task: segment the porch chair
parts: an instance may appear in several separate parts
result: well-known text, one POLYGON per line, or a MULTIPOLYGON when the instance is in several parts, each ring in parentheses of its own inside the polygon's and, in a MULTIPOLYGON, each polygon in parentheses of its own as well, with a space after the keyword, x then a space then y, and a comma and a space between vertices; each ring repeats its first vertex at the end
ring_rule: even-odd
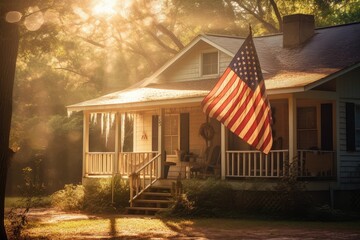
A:
POLYGON ((167 153, 168 152, 164 151, 164 162, 165 160, 164 165, 164 178, 166 179, 168 178, 168 174, 171 166, 175 166, 176 164, 176 163, 168 161, 166 161, 167 159, 167 153))
POLYGON ((202 164, 194 165, 194 166, 190 168, 191 175, 194 176, 202 175, 202 176, 206 177, 210 175, 214 175, 216 174, 216 170, 219 169, 220 165, 221 151, 220 145, 216 145, 218 146, 213 147, 211 153, 212 154, 207 154, 207 158, 206 161, 202 164))

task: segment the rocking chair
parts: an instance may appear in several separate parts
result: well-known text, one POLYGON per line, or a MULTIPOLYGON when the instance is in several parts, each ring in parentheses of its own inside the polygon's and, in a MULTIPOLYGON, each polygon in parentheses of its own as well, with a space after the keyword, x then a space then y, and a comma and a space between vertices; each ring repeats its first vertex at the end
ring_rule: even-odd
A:
POLYGON ((197 176, 200 174, 204 176, 214 175, 216 174, 216 170, 219 169, 220 166, 219 166, 221 155, 221 150, 220 146, 217 145, 212 149, 211 154, 208 154, 206 161, 204 164, 194 165, 194 166, 190 168, 191 175, 196 176, 197 176))

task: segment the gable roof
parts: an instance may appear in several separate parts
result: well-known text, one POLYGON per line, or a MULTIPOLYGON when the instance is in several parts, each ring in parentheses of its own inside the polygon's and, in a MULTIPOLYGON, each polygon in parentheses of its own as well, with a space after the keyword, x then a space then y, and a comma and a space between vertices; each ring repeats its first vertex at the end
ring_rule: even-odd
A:
MULTIPOLYGON (((258 37, 254 37, 254 41, 264 75, 265 82, 268 94, 285 93, 308 90, 335 77, 360 66, 360 23, 315 29, 315 35, 305 43, 295 48, 283 48, 282 43, 283 34, 258 37)), ((158 84, 156 79, 170 67, 175 64, 195 46, 201 42, 204 42, 232 57, 234 56, 244 41, 244 38, 231 36, 213 35, 208 34, 198 36, 181 51, 150 76, 139 83, 125 90, 113 93, 91 100, 68 106, 69 110, 97 109, 100 107, 113 108, 126 105, 139 106, 170 103, 174 100, 182 101, 198 101, 208 93, 216 83, 217 79, 196 80, 176 83, 167 83, 158 84)))

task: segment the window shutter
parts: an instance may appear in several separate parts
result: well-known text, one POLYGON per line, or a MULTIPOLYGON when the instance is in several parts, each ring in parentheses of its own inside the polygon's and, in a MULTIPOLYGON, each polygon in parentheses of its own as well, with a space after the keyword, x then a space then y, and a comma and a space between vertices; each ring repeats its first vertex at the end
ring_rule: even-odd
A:
POLYGON ((181 113, 180 116, 180 150, 184 151, 186 153, 190 152, 189 151, 189 113, 181 113))
POLYGON ((331 102, 326 104, 321 104, 321 149, 324 150, 329 150, 327 151, 333 150, 333 121, 332 106, 331 102))
POLYGON ((355 143, 355 104, 353 103, 348 103, 347 101, 346 106, 346 145, 347 151, 354 151, 356 150, 355 143))
POLYGON ((158 131, 159 123, 158 125, 159 116, 157 115, 153 115, 152 118, 152 151, 158 151, 158 131))

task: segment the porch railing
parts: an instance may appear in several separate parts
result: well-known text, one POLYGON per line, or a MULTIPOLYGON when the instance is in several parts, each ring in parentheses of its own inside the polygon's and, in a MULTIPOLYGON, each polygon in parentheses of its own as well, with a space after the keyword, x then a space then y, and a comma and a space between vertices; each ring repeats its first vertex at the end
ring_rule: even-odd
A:
POLYGON ((273 150, 267 155, 266 155, 258 151, 226 151, 226 177, 270 177, 275 178, 284 176, 288 171, 287 167, 289 166, 289 157, 288 150, 273 150))
POLYGON ((130 194, 130 198, 129 202, 131 207, 133 206, 133 201, 143 192, 159 179, 159 167, 158 165, 160 161, 161 154, 157 154, 156 156, 151 159, 151 160, 135 171, 134 172, 130 174, 129 178, 130 194))
POLYGON ((314 150, 298 150, 298 155, 299 159, 298 166, 299 171, 298 174, 299 177, 315 177, 319 178, 330 177, 336 177, 336 152, 332 151, 314 150))
POLYGON ((106 175, 119 174, 123 176, 127 176, 142 166, 147 163, 156 156, 157 152, 123 152, 119 153, 118 161, 115 162, 115 152, 87 152, 85 155, 85 175, 106 175))
POLYGON ((110 175, 112 174, 114 169, 114 165, 115 153, 113 152, 89 152, 85 154, 86 167, 85 174, 90 175, 110 175))

